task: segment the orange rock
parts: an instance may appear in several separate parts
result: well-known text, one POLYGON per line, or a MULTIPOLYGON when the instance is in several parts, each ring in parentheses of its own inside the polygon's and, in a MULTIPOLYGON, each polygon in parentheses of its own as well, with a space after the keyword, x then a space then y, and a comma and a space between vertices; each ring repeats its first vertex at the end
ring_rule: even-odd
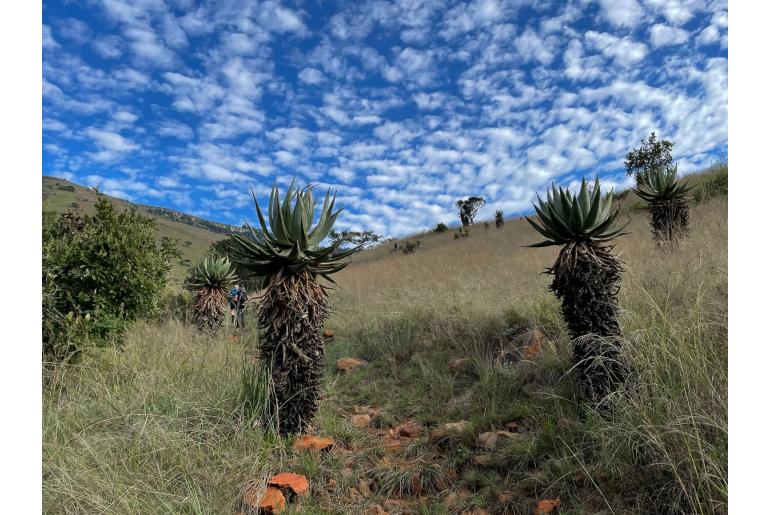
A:
POLYGON ((329 339, 334 337, 334 331, 330 329, 325 329, 322 335, 324 337, 322 338, 329 339))
POLYGON ((542 515, 550 513, 558 508, 561 504, 561 501, 558 497, 557 499, 546 499, 539 501, 537 507, 535 511, 535 515, 542 515))
POLYGON ((292 446, 294 450, 302 451, 306 450, 319 452, 331 450, 334 445, 334 440, 330 438, 314 436, 312 435, 300 435, 294 442, 292 446))
POLYGON ((336 363, 336 367, 338 371, 350 372, 361 366, 368 364, 366 361, 350 357, 338 359, 336 363))
POLYGON ((303 495, 309 492, 309 483, 305 476, 292 473, 282 473, 272 477, 268 482, 269 485, 277 487, 283 490, 288 489, 298 495, 303 495))
POLYGON ((484 467, 490 464, 492 460, 492 455, 485 453, 477 454, 473 456, 471 460, 472 464, 477 466, 484 467))
POLYGON ((361 415, 353 415, 351 418, 353 425, 360 428, 366 427, 369 425, 371 418, 368 414, 363 414, 361 415))
POLYGON ((283 512, 286 507, 286 500, 282 492, 277 488, 269 486, 266 490, 265 493, 259 503, 259 508, 270 514, 277 514, 283 512))
POLYGON ((423 429, 421 425, 413 421, 405 423, 398 427, 398 434, 403 437, 414 438, 418 437, 422 433, 423 429))
POLYGON ((364 515, 387 515, 387 512, 379 505, 375 505, 368 508, 364 511, 364 515))
POLYGON ((395 437, 391 435, 386 435, 384 438, 383 444, 386 451, 393 452, 398 452, 403 446, 403 442, 395 437))

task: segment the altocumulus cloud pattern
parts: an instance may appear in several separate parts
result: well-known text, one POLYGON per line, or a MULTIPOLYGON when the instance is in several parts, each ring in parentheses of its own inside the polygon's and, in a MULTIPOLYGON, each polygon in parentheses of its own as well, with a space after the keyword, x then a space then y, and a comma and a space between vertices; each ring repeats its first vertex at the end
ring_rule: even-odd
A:
POLYGON ((583 174, 599 174, 605 186, 624 186, 623 155, 652 130, 676 142, 675 155, 683 172, 696 170, 727 150, 727 1, 681 0, 472 1, 321 1, 65 0, 43 1, 43 173, 67 178, 130 200, 166 206, 236 225, 253 218, 249 187, 265 200, 273 181, 287 182, 293 177, 337 190, 346 210, 339 226, 397 236, 455 220, 453 202, 463 196, 482 195, 489 201, 478 218, 489 218, 497 208, 510 215, 527 210, 534 195, 553 180, 568 186, 583 174))

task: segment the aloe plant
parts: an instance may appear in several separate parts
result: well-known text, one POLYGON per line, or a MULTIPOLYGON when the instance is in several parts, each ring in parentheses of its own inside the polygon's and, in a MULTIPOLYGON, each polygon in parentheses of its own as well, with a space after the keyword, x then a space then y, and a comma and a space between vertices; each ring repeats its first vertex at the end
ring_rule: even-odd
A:
POLYGON ((622 273, 622 264, 612 252, 611 240, 626 233, 617 226, 618 211, 612 211, 612 195, 602 199, 598 177, 592 189, 583 178, 579 194, 571 194, 568 190, 552 185, 544 202, 538 194, 536 208, 537 220, 524 217, 538 233, 545 237, 544 241, 530 245, 530 247, 562 246, 557 261, 546 272, 554 276, 550 288, 561 301, 561 313, 569 329, 578 378, 588 396, 598 400, 620 385, 628 372, 620 357, 621 332, 617 319, 617 299, 622 273))
POLYGON ((260 295, 257 314, 260 331, 260 366, 265 366, 271 379, 272 416, 281 434, 297 433, 305 429, 316 412, 323 360, 323 344, 321 332, 330 308, 326 288, 319 283, 319 276, 333 282, 330 275, 344 268, 348 263, 346 258, 358 249, 339 250, 339 243, 323 245, 342 209, 335 210, 336 193, 333 197, 327 192, 317 223, 313 226, 316 205, 311 187, 296 188, 293 180, 281 202, 277 185, 272 187, 266 219, 252 191, 261 233, 248 226, 253 238, 235 234, 233 259, 256 276, 266 277, 266 286, 260 295))
POLYGON ((675 242, 689 231, 689 208, 687 200, 687 194, 693 187, 677 181, 677 165, 672 167, 659 167, 650 171, 640 182, 639 186, 633 189, 634 193, 646 202, 649 222, 653 239, 658 243, 675 242))
POLYGON ((200 331, 212 331, 222 326, 226 312, 226 300, 228 287, 235 283, 237 279, 232 269, 230 261, 226 258, 218 258, 207 255, 199 264, 190 270, 185 282, 185 287, 194 293, 192 311, 192 321, 200 331))

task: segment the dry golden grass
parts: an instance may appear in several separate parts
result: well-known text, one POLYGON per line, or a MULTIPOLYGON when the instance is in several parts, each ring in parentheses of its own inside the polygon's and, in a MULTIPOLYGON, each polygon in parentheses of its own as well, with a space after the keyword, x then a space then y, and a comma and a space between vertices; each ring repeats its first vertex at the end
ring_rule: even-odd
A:
POLYGON ((691 234, 675 252, 658 250, 650 239, 644 213, 624 208, 632 233, 616 241, 626 269, 619 299, 626 354, 635 373, 629 391, 618 398, 611 413, 594 413, 579 402, 570 374, 569 344, 554 297, 547 289, 549 277, 541 274, 555 259, 558 248, 524 249, 539 238, 522 220, 508 220, 502 229, 473 226, 470 237, 454 240, 453 233, 418 235, 423 247, 410 256, 383 247, 357 255, 353 264, 335 277, 341 286, 332 292, 334 341, 327 349, 329 368, 315 430, 338 441, 339 449, 321 460, 291 454, 287 443, 245 425, 238 412, 244 366, 256 343, 253 326, 238 345, 221 335, 216 339, 201 338, 175 320, 137 324, 129 332, 122 350, 108 349, 87 354, 80 364, 56 372, 47 385, 43 404, 44 512, 53 513, 230 513, 244 485, 286 470, 307 474, 314 493, 302 506, 301 513, 359 513, 401 488, 404 471, 381 461, 380 441, 369 433, 352 427, 344 415, 356 403, 382 406, 382 425, 414 418, 424 425, 467 419, 478 432, 519 419, 524 438, 494 453, 489 467, 473 466, 475 434, 441 453, 422 439, 409 448, 404 459, 423 464, 419 479, 435 486, 451 480, 451 489, 468 488, 472 494, 453 510, 443 506, 444 491, 405 501, 418 513, 456 513, 478 506, 495 513, 532 513, 538 499, 561 497, 561 513, 726 513, 727 497, 727 199, 719 197, 691 208, 691 234), (557 350, 518 367, 506 367, 494 361, 495 335, 512 321, 542 328, 557 350), (330 373, 336 357, 356 354, 372 363, 344 377, 330 373), (460 378, 448 372, 447 362, 461 356, 471 357, 473 371, 460 378), (373 495, 355 501, 347 493, 364 476, 373 478, 373 495), (587 477, 580 488, 571 480, 577 472, 587 477), (498 500, 504 490, 513 495, 507 505, 498 500), (339 483, 332 490, 323 487, 331 477, 339 483))

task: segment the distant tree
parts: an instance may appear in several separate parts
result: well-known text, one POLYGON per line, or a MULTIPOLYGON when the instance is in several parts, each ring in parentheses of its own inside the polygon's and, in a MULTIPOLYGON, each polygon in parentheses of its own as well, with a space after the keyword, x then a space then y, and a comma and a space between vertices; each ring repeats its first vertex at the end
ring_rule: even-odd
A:
POLYGON ((463 226, 472 225, 479 208, 485 204, 485 199, 481 197, 472 196, 465 199, 458 200, 455 204, 459 211, 459 215, 463 226))
POLYGON ((654 130, 647 139, 641 139, 642 146, 627 153, 624 165, 628 176, 634 176, 637 185, 642 185, 652 170, 661 169, 668 169, 672 164, 672 150, 675 144, 668 140, 657 140, 654 130))
POLYGON ((504 225, 504 221, 503 212, 502 210, 497 210, 495 214, 495 224, 496 228, 500 228, 504 225))
POLYGON ((442 223, 438 223, 434 229, 432 230, 437 233, 442 233, 447 231, 448 230, 448 226, 446 224, 442 223))
POLYGON ((343 230, 339 232, 332 230, 329 234, 332 244, 337 244, 341 250, 357 247, 362 250, 373 246, 379 242, 383 237, 369 230, 362 231, 343 230))

